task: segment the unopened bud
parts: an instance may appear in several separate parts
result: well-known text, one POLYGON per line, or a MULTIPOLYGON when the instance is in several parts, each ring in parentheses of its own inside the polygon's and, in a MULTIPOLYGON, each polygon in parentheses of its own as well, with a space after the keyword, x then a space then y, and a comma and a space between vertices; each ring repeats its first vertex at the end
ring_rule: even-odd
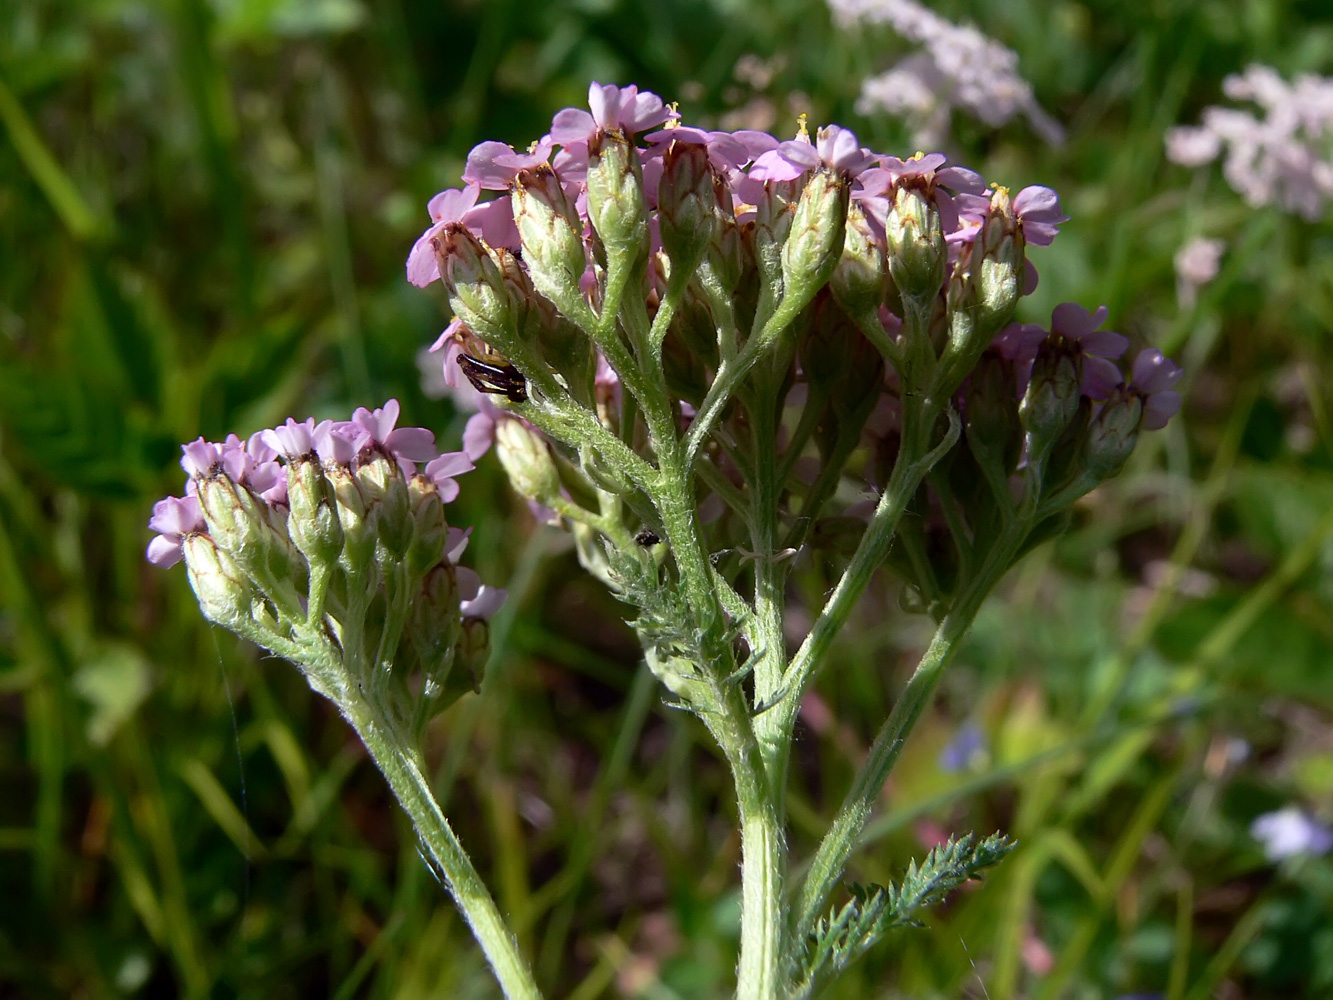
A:
POLYGON ((829 280, 843 252, 849 199, 850 183, 843 175, 826 168, 819 168, 808 180, 792 218, 791 231, 782 249, 782 269, 784 288, 783 311, 790 315, 810 301, 829 280))
POLYGON ((462 667, 474 690, 480 690, 480 684, 490 653, 488 624, 485 620, 478 618, 467 618, 462 621, 462 635, 457 647, 457 666, 462 667))
POLYGON ((1064 337, 1052 333, 1041 345, 1034 363, 1030 381, 1020 408, 1022 423, 1029 436, 1031 459, 1043 462, 1052 446, 1076 414, 1081 396, 1078 352, 1064 337))
POLYGON ((435 483, 423 476, 415 475, 407 485, 413 528, 411 541, 407 551, 408 571, 415 575, 422 573, 440 558, 447 542, 448 528, 444 508, 435 483))
POLYGON ((446 562, 438 564, 427 573, 416 598, 406 628, 406 635, 416 653, 438 708, 444 708, 462 694, 476 688, 475 679, 469 671, 457 669, 457 650, 463 638, 463 625, 459 612, 459 593, 455 568, 446 562))
POLYGON ((589 163, 587 173, 587 200, 589 220, 598 234, 610 261, 617 261, 622 266, 631 266, 647 256, 649 244, 647 207, 643 187, 642 170, 637 151, 619 131, 598 131, 589 143, 589 163))
POLYGON ((706 252, 718 226, 717 197, 715 191, 714 176, 705 146, 692 143, 673 142, 663 157, 663 171, 658 190, 658 205, 662 244, 674 268, 687 272, 693 270, 706 252))
POLYGON ((892 190, 893 203, 886 217, 886 239, 889 270, 897 287, 903 296, 920 300, 930 299, 938 294, 944 280, 948 259, 948 252, 939 209, 934 196, 928 188, 900 183, 892 190))
POLYGON ((1142 399, 1122 387, 1115 392, 1089 427, 1084 464, 1086 472, 1100 481, 1110 478, 1120 471, 1135 447, 1142 418, 1142 399))
POLYGON ((337 514, 344 536, 343 556, 351 573, 360 573, 373 558, 375 537, 373 527, 373 515, 362 491, 357 476, 345 465, 330 463, 324 470, 334 494, 337 514))
POLYGON ((313 565, 317 563, 331 564, 338 558, 343 546, 343 532, 336 509, 332 488, 325 477, 320 463, 311 455, 290 462, 287 467, 289 512, 287 524, 287 531, 294 545, 313 565))
POLYGON ((223 472, 198 482, 197 494, 212 540, 250 574, 268 578, 272 566, 286 566, 290 549, 288 541, 275 530, 267 504, 244 487, 237 484, 223 472))
POLYGON ((883 302, 885 293, 886 257, 884 247, 872 231, 860 206, 852 201, 848 210, 842 255, 836 265, 829 283, 833 296, 849 315, 856 316, 875 313, 883 302))
POLYGON ((791 232, 801 189, 801 180, 771 181, 765 183, 762 196, 758 200, 751 236, 754 256, 764 282, 780 291, 782 279, 782 250, 791 232))
POLYGON ((579 281, 587 266, 582 234, 583 227, 554 170, 546 164, 518 172, 512 190, 514 216, 522 244, 523 258, 535 286, 547 298, 559 305, 570 297, 580 297, 579 281))
POLYGON ((559 476, 547 442, 520 419, 502 419, 496 424, 495 437, 497 455, 515 490, 524 497, 546 505, 558 496, 560 491, 559 476))
POLYGON ((373 510, 377 535, 394 558, 403 558, 412 539, 412 521, 409 510, 409 500, 406 484, 396 462, 382 454, 376 454, 372 459, 361 464, 356 473, 362 496, 366 499, 368 510, 373 510))
POLYGON ((979 332, 984 335, 986 342, 1011 318, 1020 296, 1025 263, 1024 242, 1007 190, 999 187, 992 195, 990 211, 971 245, 961 254, 949 292, 950 309, 965 309, 973 314, 979 332))
POLYGON ((449 291, 451 307, 459 320, 482 339, 503 349, 512 341, 515 322, 513 306, 496 262, 487 247, 463 225, 451 223, 445 226, 443 234, 434 240, 440 272, 449 291))
POLYGON ((1008 476, 1015 468, 1022 444, 1018 407, 1016 375, 1011 364, 992 350, 984 355, 968 381, 964 401, 965 429, 967 444, 978 464, 1003 478, 1008 476))
POLYGON ((254 594, 249 577, 225 551, 221 551, 210 536, 201 532, 187 535, 182 544, 189 579, 203 614, 211 621, 227 627, 232 627, 250 617, 251 605, 254 594))

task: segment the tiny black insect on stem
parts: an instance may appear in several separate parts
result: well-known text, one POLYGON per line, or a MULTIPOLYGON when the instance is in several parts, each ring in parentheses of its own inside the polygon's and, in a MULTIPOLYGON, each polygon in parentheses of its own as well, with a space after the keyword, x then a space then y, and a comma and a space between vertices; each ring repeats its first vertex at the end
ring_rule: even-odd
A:
POLYGON ((645 547, 650 547, 659 543, 661 539, 655 532, 648 528, 643 528, 633 537, 638 545, 645 547))
POLYGON ((511 402, 520 403, 527 400, 526 379, 518 369, 508 362, 496 363, 483 362, 465 353, 461 353, 456 356, 459 367, 475 389, 480 393, 503 395, 511 402))

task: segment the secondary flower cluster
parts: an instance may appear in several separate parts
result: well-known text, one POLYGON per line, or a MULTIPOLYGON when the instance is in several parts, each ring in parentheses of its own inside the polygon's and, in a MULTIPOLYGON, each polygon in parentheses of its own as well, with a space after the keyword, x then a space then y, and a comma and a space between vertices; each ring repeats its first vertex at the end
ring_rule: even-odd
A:
POLYGON ((1039 135, 1050 144, 1063 143, 1064 129, 1038 105, 1031 87, 1019 72, 1017 54, 971 26, 955 24, 913 0, 828 0, 837 21, 849 28, 867 24, 888 24, 899 36, 923 46, 887 71, 863 81, 856 109, 863 115, 883 111, 908 117, 914 124, 919 141, 936 146, 948 137, 952 110, 960 107, 991 127, 1000 127, 1021 114, 1026 117, 1039 135))
POLYGON ((422 703, 404 688, 406 674, 424 673, 430 703, 474 684, 487 646, 485 622, 503 603, 505 592, 483 585, 473 570, 458 564, 469 534, 447 523, 444 505, 458 496, 456 477, 474 468, 465 453, 439 453, 430 430, 397 426, 400 405, 392 398, 380 409, 359 408, 348 421, 291 420, 243 440, 232 434, 220 444, 201 438, 182 447, 187 482, 184 497, 168 497, 156 503, 149 526, 157 535, 148 546, 147 559, 164 568, 184 560, 205 617, 300 663, 321 692, 335 693, 382 663, 397 670, 402 711, 422 703), (457 659, 467 667, 467 677, 449 674, 457 659))
POLYGON ((1262 112, 1215 106, 1204 110, 1200 125, 1172 128, 1166 135, 1167 158, 1186 167, 1199 167, 1224 156, 1223 173, 1229 184, 1253 206, 1273 205, 1312 221, 1322 216, 1333 191, 1333 79, 1304 73, 1288 84, 1271 66, 1251 65, 1242 73, 1226 77, 1222 89, 1230 100, 1254 102, 1262 112))

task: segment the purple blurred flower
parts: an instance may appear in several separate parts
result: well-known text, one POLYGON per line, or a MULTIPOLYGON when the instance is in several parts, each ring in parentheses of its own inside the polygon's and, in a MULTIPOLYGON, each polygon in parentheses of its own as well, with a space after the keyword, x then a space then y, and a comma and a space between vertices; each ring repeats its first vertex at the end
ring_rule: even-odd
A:
POLYGON ((197 497, 188 496, 184 498, 167 497, 155 503, 148 527, 159 534, 150 543, 147 549, 147 560, 162 568, 170 568, 183 558, 183 537, 191 533, 205 530, 205 524, 197 497))
POLYGON ((1132 366, 1131 388, 1143 398, 1143 428, 1150 430, 1162 429, 1181 407, 1181 397, 1172 389, 1182 375, 1182 369, 1156 348, 1147 348, 1139 353, 1132 366))
POLYGON ((1109 314, 1104 305, 1092 313, 1076 303, 1062 303, 1053 310, 1050 330, 1077 344, 1083 355, 1081 388, 1084 395, 1095 400, 1105 400, 1123 381, 1123 376, 1115 360, 1121 357, 1129 344, 1128 338, 1121 334, 1098 329, 1109 314))
POLYGON ((456 573, 461 600, 460 609, 462 616, 487 619, 493 616, 502 606, 507 596, 507 590, 482 584, 477 574, 470 567, 457 566, 456 573))
POLYGON ((954 773, 969 769, 979 756, 984 755, 987 747, 985 735, 980 728, 973 724, 967 723, 960 727, 952 739, 942 750, 938 759, 939 767, 946 772, 954 773))
POLYGON ((1250 834, 1263 845, 1265 854, 1270 861, 1279 862, 1288 858, 1305 855, 1318 856, 1333 850, 1333 830, 1315 819, 1303 809, 1294 805, 1289 805, 1280 810, 1260 815, 1251 823, 1250 834))

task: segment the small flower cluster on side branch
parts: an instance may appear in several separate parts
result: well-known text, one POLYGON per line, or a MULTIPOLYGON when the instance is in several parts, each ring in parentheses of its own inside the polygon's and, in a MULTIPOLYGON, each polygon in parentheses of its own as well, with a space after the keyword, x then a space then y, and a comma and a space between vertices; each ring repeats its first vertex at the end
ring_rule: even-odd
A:
POLYGON ((486 619, 500 607, 505 592, 481 584, 475 572, 457 563, 467 543, 467 533, 447 523, 445 505, 459 494, 455 478, 474 466, 463 453, 439 454, 430 430, 397 426, 399 403, 391 399, 381 410, 358 409, 350 421, 295 421, 239 439, 233 434, 220 444, 200 439, 183 446, 185 497, 167 497, 156 505, 149 526, 158 533, 148 547, 148 560, 165 568, 183 560, 205 617, 301 665, 315 688, 342 705, 354 691, 370 693, 396 721, 415 729, 464 691, 475 688, 488 651, 486 619))

